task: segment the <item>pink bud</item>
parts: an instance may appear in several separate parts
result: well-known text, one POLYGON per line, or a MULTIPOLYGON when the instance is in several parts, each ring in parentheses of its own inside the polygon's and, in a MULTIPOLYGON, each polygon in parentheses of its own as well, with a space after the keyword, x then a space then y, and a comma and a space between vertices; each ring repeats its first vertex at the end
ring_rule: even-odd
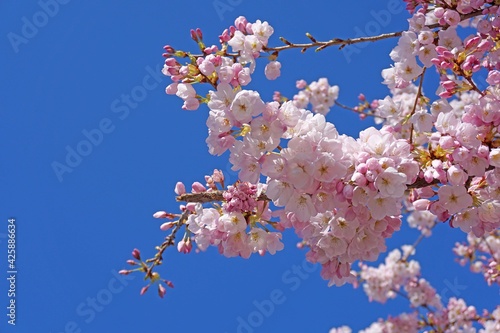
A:
MULTIPOLYGON (((228 29, 225 29, 221 35, 220 34, 219 39, 221 43, 221 44, 226 42, 230 40, 231 38, 231 36, 228 29)), ((234 28, 235 27, 230 27, 233 29, 229 29, 231 30, 235 29, 234 28)))
POLYGON ((178 83, 173 83, 169 85, 168 85, 165 90, 166 94, 171 95, 175 95, 177 93, 177 89, 178 83))
POLYGON ((166 45, 162 48, 168 53, 169 53, 173 54, 175 51, 175 49, 169 45, 166 45))
POLYGON ((134 260, 127 260, 127 262, 126 260, 127 264, 132 265, 133 266, 137 264, 134 260))
POLYGON ((471 49, 477 46, 481 40, 481 38, 477 36, 475 37, 470 39, 466 42, 465 47, 465 48, 470 50, 471 49))
POLYGON ((186 254, 190 253, 192 246, 191 242, 189 238, 186 239, 188 240, 182 240, 177 244, 177 248, 179 252, 186 254))
POLYGON ((171 229, 175 224, 175 222, 165 222, 167 223, 163 223, 160 227, 161 230, 164 231, 171 229))
POLYGON ((456 86, 456 83, 454 81, 449 80, 441 82, 442 87, 449 91, 453 90, 456 86))
POLYGON ((165 296, 166 292, 165 286, 164 288, 163 285, 159 283, 158 286, 158 293, 161 298, 163 298, 165 296))
POLYGON ((450 92, 445 90, 438 94, 439 97, 445 99, 449 98, 453 96, 453 93, 450 92))
POLYGON ((190 32, 191 39, 192 39, 197 42, 198 41, 198 37, 195 30, 193 29, 191 29, 190 32))
POLYGON ((486 40, 482 40, 477 47, 478 51, 482 51, 483 52, 487 51, 493 46, 491 41, 484 39, 486 40))
POLYGON ((247 34, 253 34, 252 25, 249 21, 246 25, 245 29, 247 34))
POLYGON ((135 259, 140 260, 141 260, 140 253, 140 251, 136 248, 132 251, 132 255, 135 259))
POLYGON ((442 46, 437 46, 435 49, 438 54, 442 55, 446 58, 449 59, 453 59, 454 56, 446 47, 442 46))
POLYGON ((158 211, 152 215, 154 216, 152 217, 157 218, 166 218, 168 215, 168 213, 164 211, 158 211))
POLYGON ((197 38, 198 36, 199 40, 202 40, 203 38, 203 34, 201 29, 199 28, 197 28, 196 30, 197 38))
POLYGON ((354 172, 354 173, 351 179, 357 186, 365 186, 367 182, 367 181, 363 174, 358 172, 354 172))
POLYGON ((174 288, 174 286, 172 282, 168 280, 164 280, 165 283, 168 287, 173 288, 174 288))
POLYGON ((358 172, 363 174, 367 172, 368 169, 365 163, 361 163, 357 165, 355 170, 358 172))
POLYGON ((215 45, 210 46, 212 47, 207 47, 204 49, 204 53, 206 54, 210 54, 215 53, 218 51, 218 47, 215 45))
POLYGON ((147 291, 149 287, 149 285, 148 285, 144 287, 143 287, 140 292, 140 295, 144 295, 147 291))
POLYGON ((184 102, 182 109, 190 111, 197 110, 200 104, 199 100, 197 98, 191 97, 189 98, 187 98, 184 102))
POLYGON ((246 18, 244 16, 240 16, 235 20, 234 25, 236 28, 237 29, 241 31, 245 31, 245 28, 248 22, 246 18))
POLYGON ((177 182, 175 186, 175 190, 174 190, 177 195, 181 195, 186 193, 185 186, 182 182, 177 182))
POLYGON ((427 210, 430 203, 430 200, 426 199, 417 199, 419 200, 415 200, 413 203, 414 208, 418 211, 423 211, 427 210))
POLYGON ((202 184, 198 182, 194 182, 192 185, 192 193, 202 193, 206 191, 206 189, 202 184))
POLYGON ((122 275, 127 275, 131 272, 128 270, 120 270, 118 273, 122 275))

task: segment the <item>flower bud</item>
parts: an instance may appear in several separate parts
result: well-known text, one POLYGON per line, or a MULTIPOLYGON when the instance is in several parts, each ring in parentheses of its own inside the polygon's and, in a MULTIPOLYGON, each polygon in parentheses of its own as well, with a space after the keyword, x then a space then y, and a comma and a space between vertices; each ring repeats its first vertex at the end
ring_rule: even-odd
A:
POLYGON ((165 287, 164 288, 162 284, 158 284, 158 293, 161 298, 163 298, 165 296, 166 292, 166 288, 165 287))
POLYGON ((140 292, 140 295, 144 295, 147 291, 149 287, 149 285, 148 285, 144 287, 143 287, 140 292))
POLYGON ((426 199, 417 199, 419 200, 415 200, 413 203, 414 208, 418 211, 424 211, 428 209, 430 202, 430 200, 426 199))
POLYGON ((152 215, 154 216, 152 217, 157 218, 166 218, 168 215, 169 214, 164 211, 158 211, 152 215))
POLYGON ((132 251, 132 255, 135 259, 140 260, 141 260, 140 253, 140 251, 136 248, 132 251))
POLYGON ((195 193, 202 193, 206 191, 206 189, 202 184, 198 182, 194 182, 192 185, 192 192, 195 193))
POLYGON ((163 223, 160 227, 161 230, 164 231, 168 230, 172 228, 174 226, 175 222, 165 222, 167 223, 163 223))

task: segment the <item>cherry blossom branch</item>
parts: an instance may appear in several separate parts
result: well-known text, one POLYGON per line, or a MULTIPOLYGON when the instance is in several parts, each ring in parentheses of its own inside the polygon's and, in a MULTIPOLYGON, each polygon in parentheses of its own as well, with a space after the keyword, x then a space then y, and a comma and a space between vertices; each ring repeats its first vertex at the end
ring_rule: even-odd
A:
MULTIPOLYGON (((424 67, 421 75, 420 76, 420 80, 417 93, 413 107, 413 108, 411 112, 408 117, 408 121, 413 116, 416 111, 419 99, 422 95, 422 86, 423 84, 426 67, 424 67)), ((409 144, 413 144, 413 139, 414 125, 412 121, 411 125, 410 132, 409 144)))
POLYGON ((385 119, 387 118, 383 117, 382 117, 378 115, 374 114, 372 110, 368 110, 371 112, 363 112, 364 110, 365 109, 361 110, 357 107, 350 107, 341 103, 336 100, 334 104, 344 109, 351 111, 360 115, 367 116, 371 116, 376 118, 385 119))
MULTIPOLYGON (((195 203, 206 203, 219 201, 223 201, 224 199, 223 195, 224 191, 222 190, 214 190, 198 193, 185 193, 176 197, 176 201, 180 202, 195 203)), ((421 188, 441 183, 436 179, 429 183, 424 178, 418 178, 414 183, 407 185, 407 189, 414 189, 421 188)), ((257 198, 258 201, 271 201, 271 199, 266 196, 265 193, 261 193, 257 198)))
POLYGON ((178 220, 169 236, 166 237, 164 242, 161 245, 157 247, 158 252, 156 253, 154 258, 148 259, 144 262, 148 263, 151 262, 151 264, 146 272, 146 278, 152 278, 152 272, 154 267, 162 264, 163 256, 163 252, 170 246, 175 245, 175 238, 177 233, 185 223, 190 213, 187 209, 182 214, 179 220, 178 220))
POLYGON ((309 43, 293 43, 289 41, 283 37, 279 37, 281 41, 286 44, 285 46, 275 47, 267 47, 263 48, 264 51, 273 52, 278 52, 290 49, 300 48, 301 52, 305 52, 308 48, 316 48, 316 52, 324 49, 331 46, 339 45, 341 49, 348 45, 365 42, 374 42, 380 40, 397 37, 400 37, 404 31, 395 32, 382 34, 375 36, 371 36, 355 38, 346 39, 334 38, 328 41, 318 41, 310 34, 306 32, 306 36, 313 42, 309 43))
MULTIPOLYGON (((224 200, 223 193, 225 192, 222 190, 216 190, 214 191, 210 191, 199 193, 187 193, 180 195, 176 197, 176 201, 181 202, 207 203, 211 202, 222 201, 224 200)), ((263 193, 257 197, 257 201, 272 201, 263 193)))
MULTIPOLYGON (((399 32, 385 33, 380 35, 346 39, 334 38, 328 41, 318 41, 310 34, 306 32, 306 36, 313 42, 309 43, 293 43, 280 36, 281 41, 287 45, 279 47, 266 47, 262 49, 265 51, 274 52, 278 52, 289 49, 301 48, 301 52, 305 52, 307 49, 316 47, 316 52, 335 45, 340 45, 339 49, 341 49, 348 45, 366 42, 373 42, 389 38, 400 37, 404 31, 397 31, 399 32)), ((461 21, 481 15, 483 15, 483 10, 478 11, 460 16, 461 21)), ((438 23, 427 26, 429 29, 442 28, 446 29, 448 25, 443 26, 438 23)))

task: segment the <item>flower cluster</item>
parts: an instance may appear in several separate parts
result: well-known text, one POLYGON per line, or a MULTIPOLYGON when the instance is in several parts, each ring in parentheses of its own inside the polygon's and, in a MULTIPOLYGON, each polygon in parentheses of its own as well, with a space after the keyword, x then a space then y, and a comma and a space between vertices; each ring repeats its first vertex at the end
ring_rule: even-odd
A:
MULTIPOLYGON (((496 156, 499 155, 497 129, 500 122, 500 98, 496 70, 498 54, 495 50, 494 41, 498 33, 497 20, 492 20, 493 16, 480 18, 477 23, 478 33, 463 40, 457 35, 457 26, 461 19, 460 14, 468 14, 484 5, 481 0, 471 6, 459 2, 455 9, 436 7, 432 10, 418 10, 409 21, 409 30, 403 33, 390 56, 395 62, 394 66, 382 72, 385 82, 391 90, 392 95, 378 101, 374 114, 399 137, 409 139, 415 146, 416 159, 419 163, 422 177, 430 184, 442 184, 437 188, 422 189, 413 192, 412 199, 418 211, 431 213, 440 221, 450 220, 452 226, 462 229, 465 233, 472 232, 479 237, 500 227, 500 196, 496 156), (420 88, 416 87, 411 81, 420 76, 422 82, 424 70, 434 66, 440 75, 440 87, 436 93, 440 98, 431 103, 420 88), (491 85, 482 92, 474 83, 472 76, 482 69, 489 70, 487 82, 491 85), (433 31, 432 24, 440 29, 433 31)), ((498 7, 492 6, 485 13, 496 13, 498 7)), ((417 217, 422 218, 422 212, 417 217)), ((426 218, 432 216, 426 213, 426 218)))
POLYGON ((357 260, 375 260, 380 252, 385 251, 385 240, 400 228, 401 198, 404 194, 407 186, 416 180, 418 173, 418 165, 412 159, 407 141, 395 139, 392 133, 371 128, 360 133, 360 138, 356 140, 338 134, 334 126, 326 122, 321 114, 312 114, 307 110, 290 133, 293 133, 287 148, 264 159, 265 163, 273 165, 278 171, 266 172, 273 168, 263 168, 263 174, 268 176, 267 196, 279 207, 283 205, 288 226, 292 226, 309 247, 308 260, 321 263, 323 267, 321 275, 331 283, 339 285, 352 280, 350 265, 357 260))
MULTIPOLYGON (((208 83, 215 87, 223 83, 233 88, 248 85, 251 80, 251 74, 255 67, 255 58, 259 57, 261 51, 266 47, 269 38, 273 33, 273 28, 266 22, 258 20, 254 23, 250 23, 242 16, 237 18, 234 25, 224 31, 219 37, 221 45, 221 49, 216 45, 206 46, 203 40, 203 35, 200 29, 190 31, 192 38, 197 42, 202 54, 197 56, 181 51, 176 51, 169 45, 165 46, 166 53, 163 54, 166 58, 164 67, 162 71, 165 75, 170 76, 173 82, 166 89, 167 94, 176 95, 184 101, 183 109, 190 110, 196 110, 203 98, 197 94, 193 85, 197 83, 208 83), (189 57, 190 64, 182 65, 174 57, 189 57), (230 55, 226 52, 229 45, 237 53, 230 55)), ((266 68, 266 76, 273 80, 279 75, 280 63, 274 60, 266 68)))
MULTIPOLYGON (((205 177, 206 187, 198 182, 193 183, 191 193, 186 193, 185 185, 178 181, 175 190, 179 201, 187 201, 188 205, 181 205, 180 210, 187 214, 187 219, 182 223, 186 225, 186 231, 182 239, 177 245, 179 252, 190 253, 194 242, 199 250, 204 251, 210 246, 216 246, 220 253, 228 257, 239 256, 247 258, 253 253, 265 254, 267 252, 273 254, 283 249, 280 232, 273 232, 268 229, 277 224, 270 222, 271 212, 268 207, 268 201, 263 199, 259 198, 265 189, 265 184, 254 185, 247 182, 238 182, 224 189, 224 175, 220 170, 214 170, 214 174, 205 177), (204 207, 202 203, 212 203, 211 207, 204 207), (224 190, 218 190, 217 183, 221 186, 224 190), (219 201, 223 204, 215 204, 219 201)), ((154 217, 172 219, 172 215, 161 211, 154 214, 154 217)), ((159 227, 163 230, 168 230, 174 226, 174 222, 165 222, 159 227)))
MULTIPOLYGON (((212 155, 221 155, 228 152, 232 170, 239 171, 237 182, 226 188, 220 170, 206 177, 206 186, 194 182, 190 194, 181 182, 176 185, 178 200, 187 202, 178 215, 158 211, 154 217, 180 220, 161 224, 161 230, 172 230, 171 236, 153 262, 158 263, 166 246, 171 245, 178 230, 185 228, 184 237, 176 243, 179 252, 188 253, 195 244, 200 251, 215 245, 222 255, 247 258, 253 253, 275 253, 283 248, 281 231, 291 227, 302 239, 301 246, 307 248, 306 260, 322 265, 321 276, 332 285, 362 282, 369 299, 382 302, 403 294, 415 311, 377 322, 362 332, 416 332, 427 327, 443 332, 475 332, 473 324, 480 319, 475 309, 458 298, 443 304, 429 282, 421 277, 418 262, 407 260, 414 248, 391 251, 384 264, 376 268, 369 267, 363 262, 376 260, 381 252, 386 251, 385 241, 400 228, 403 211, 409 212, 408 223, 427 237, 438 222, 446 222, 468 234, 468 244, 457 244, 455 251, 463 265, 470 260, 472 269, 483 274, 489 284, 500 284, 500 247, 498 231, 500 227, 500 56, 497 43, 500 36, 500 8, 495 1, 446 1, 406 0, 411 16, 407 31, 392 34, 400 39, 390 54, 394 64, 380 73, 391 94, 368 104, 364 95, 359 95, 360 105, 350 109, 363 115, 374 115, 378 128, 371 127, 360 132, 358 139, 340 134, 325 116, 338 99, 339 86, 331 86, 325 77, 309 84, 303 80, 297 81, 298 92, 290 101, 277 92, 273 101, 266 102, 256 90, 245 89, 251 82, 258 58, 266 57, 268 61, 264 71, 266 79, 273 80, 280 76, 281 64, 276 58, 286 49, 315 47, 317 51, 333 45, 344 46, 367 40, 333 40, 319 42, 308 34, 311 44, 294 44, 282 38, 285 47, 269 47, 269 39, 275 30, 266 22, 249 22, 241 16, 219 36, 219 45, 206 46, 200 29, 191 31, 191 37, 198 44, 201 54, 195 55, 166 46, 164 73, 174 81, 165 90, 183 99, 183 109, 195 110, 204 102, 209 108, 207 146, 212 155), (436 70, 439 81, 434 96, 425 95, 423 83, 431 69, 436 70), (204 98, 195 89, 195 84, 210 84, 211 89, 204 98), (360 274, 352 271, 352 263, 362 261, 360 274), (470 27, 464 39, 460 30, 464 25, 470 27), (476 83, 481 75, 485 78, 485 88, 476 83), (416 311, 423 308, 428 312, 420 319, 416 311), (189 62, 183 65, 175 58, 186 58, 189 62)), ((482 316, 483 333, 498 331, 500 308, 482 316)), ((351 329, 342 327, 331 332, 349 333, 351 329)))
POLYGON ((467 235, 467 244, 463 243, 456 243, 455 247, 453 250, 455 254, 459 257, 459 263, 463 266, 469 263, 470 265, 471 271, 482 274, 489 285, 496 284, 500 285, 500 231, 496 230, 495 232, 484 237, 478 238, 471 234, 467 235))
MULTIPOLYGON (((408 257, 415 253, 413 246, 403 246, 403 254, 397 249, 389 253, 384 263, 375 268, 362 263, 359 278, 369 299, 384 303, 389 298, 394 298, 399 295, 407 299, 414 311, 407 313, 403 313, 395 317, 389 316, 387 320, 380 319, 359 333, 378 333, 383 332, 393 333, 406 332, 410 333, 427 332, 443 332, 447 333, 458 332, 476 333, 477 322, 481 324, 483 328, 478 333, 490 333, 497 332, 500 328, 500 305, 490 314, 487 310, 483 311, 483 315, 480 317, 474 306, 467 305, 464 299, 450 298, 447 304, 443 305, 434 288, 424 279, 420 277, 420 267, 417 261, 412 260, 408 261, 408 257)), ((339 328, 332 328, 329 333, 352 333, 351 329, 345 325, 339 328)))
POLYGON ((312 82, 308 86, 306 81, 302 80, 297 81, 296 86, 298 89, 302 89, 293 98, 294 104, 299 108, 306 108, 310 103, 312 107, 311 111, 326 115, 334 104, 338 97, 339 91, 338 85, 330 86, 326 78, 322 78, 317 81, 312 82))
POLYGON ((403 257, 401 251, 396 249, 389 253, 385 260, 385 263, 376 268, 367 266, 366 264, 361 264, 360 278, 363 283, 363 288, 370 301, 374 300, 383 303, 390 298, 395 298, 403 287, 411 304, 414 308, 424 305, 431 306, 436 309, 441 309, 442 305, 439 297, 434 290, 425 279, 419 278, 420 274, 420 266, 416 260, 407 261, 406 259, 410 253, 414 253, 410 246, 406 246, 403 248, 406 252, 403 257))

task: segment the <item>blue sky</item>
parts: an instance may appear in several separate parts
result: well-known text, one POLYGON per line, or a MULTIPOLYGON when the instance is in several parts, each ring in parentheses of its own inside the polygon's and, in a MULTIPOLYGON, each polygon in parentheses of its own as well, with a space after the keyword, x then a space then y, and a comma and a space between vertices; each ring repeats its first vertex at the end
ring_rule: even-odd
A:
MULTIPOLYGON (((394 315, 407 306, 402 300, 391 301, 385 306, 368 302, 361 289, 329 287, 319 276, 319 268, 304 264, 304 252, 294 248, 297 239, 291 231, 286 233, 285 250, 275 256, 255 257, 248 260, 221 257, 214 248, 200 254, 184 255, 168 250, 160 273, 176 285, 160 300, 154 291, 140 297, 139 292, 144 283, 140 275, 118 277, 116 271, 123 269, 133 247, 140 248, 145 256, 151 256, 164 236, 152 215, 156 210, 177 211, 173 188, 178 179, 188 184, 201 180, 215 168, 222 169, 230 181, 237 180, 225 156, 216 158, 209 155, 205 144, 207 108, 203 107, 194 113, 181 110, 182 100, 164 94, 168 79, 160 75, 162 47, 167 43, 178 49, 195 51, 196 44, 190 40, 189 29, 201 27, 207 42, 217 42, 217 36, 241 14, 251 21, 266 20, 276 29, 270 44, 279 45, 278 35, 297 42, 306 42, 305 31, 318 39, 341 38, 405 29, 407 15, 396 0, 343 2, 289 0, 284 7, 277 2, 258 0, 180 1, 130 2, 41 1, 0 2, 0 70, 0 144, 1 154, 0 266, 5 277, 0 280, 0 332, 70 332, 237 332, 242 321, 261 319, 251 332, 327 332, 332 326, 349 325, 357 332, 382 316, 394 315), (7 219, 16 218, 16 326, 7 325, 7 219), (54 165, 66 165, 64 172, 54 170, 54 165), (80 151, 87 156, 74 157, 74 151, 80 151)), ((319 53, 291 51, 281 55, 282 77, 272 82, 264 80, 262 62, 249 88, 257 90, 268 101, 276 89, 291 97, 294 93, 294 82, 300 78, 310 82, 324 76, 340 87, 340 102, 354 106, 358 93, 364 92, 369 99, 386 97, 387 91, 381 84, 380 71, 391 63, 388 54, 396 40, 389 40, 342 52, 332 48, 319 53)), ((435 231, 435 236, 420 245, 417 258, 421 261, 424 275, 444 297, 459 296, 480 308, 492 309, 499 301, 499 287, 486 289, 483 279, 454 263, 451 248, 455 241, 464 239, 463 233, 440 224, 435 231)), ((360 129, 372 124, 335 107, 326 119, 336 124, 339 131, 356 137, 360 129)), ((387 243, 392 247, 413 242, 419 235, 406 227, 387 243)))

